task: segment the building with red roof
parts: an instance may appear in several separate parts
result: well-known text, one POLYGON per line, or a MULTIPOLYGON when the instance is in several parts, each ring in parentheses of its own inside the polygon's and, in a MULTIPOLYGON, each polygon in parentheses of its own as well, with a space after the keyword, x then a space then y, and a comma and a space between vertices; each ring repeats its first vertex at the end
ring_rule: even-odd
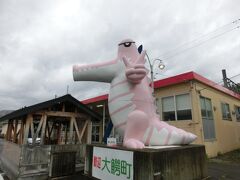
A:
MULTIPOLYGON (((160 119, 166 121, 170 124, 196 134, 199 138, 193 143, 205 145, 207 154, 211 157, 215 156, 219 153, 224 153, 235 149, 240 148, 240 94, 234 92, 194 72, 189 72, 159 80, 154 82, 155 96, 156 98, 157 110, 160 116, 160 119)), ((103 121, 97 124, 93 124, 92 140, 95 142, 101 142, 106 124, 109 119, 108 108, 107 104, 108 96, 107 94, 87 99, 81 102, 90 106, 95 110, 103 114, 103 121)))

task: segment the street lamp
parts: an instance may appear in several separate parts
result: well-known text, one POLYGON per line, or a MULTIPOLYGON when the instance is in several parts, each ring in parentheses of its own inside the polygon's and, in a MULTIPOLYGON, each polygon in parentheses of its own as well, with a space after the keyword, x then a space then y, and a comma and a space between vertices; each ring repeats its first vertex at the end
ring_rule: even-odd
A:
POLYGON ((151 79, 152 94, 154 97, 154 76, 153 72, 154 74, 153 69, 156 61, 157 62, 158 61, 159 65, 158 63, 158 67, 161 71, 162 70, 166 67, 165 66, 161 59, 156 58, 156 60, 155 58, 151 64, 151 62, 149 57, 147 53, 146 52, 146 56, 150 67, 151 79))

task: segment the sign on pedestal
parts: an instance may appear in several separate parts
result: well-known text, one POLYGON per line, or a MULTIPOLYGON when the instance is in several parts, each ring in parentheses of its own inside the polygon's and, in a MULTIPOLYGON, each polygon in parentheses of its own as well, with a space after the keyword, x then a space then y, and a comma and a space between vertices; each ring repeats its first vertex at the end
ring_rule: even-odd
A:
POLYGON ((106 180, 110 179, 119 180, 133 180, 133 152, 131 151, 118 150, 114 149, 104 148, 98 147, 94 147, 93 151, 92 166, 92 176, 93 176, 100 179, 106 180))

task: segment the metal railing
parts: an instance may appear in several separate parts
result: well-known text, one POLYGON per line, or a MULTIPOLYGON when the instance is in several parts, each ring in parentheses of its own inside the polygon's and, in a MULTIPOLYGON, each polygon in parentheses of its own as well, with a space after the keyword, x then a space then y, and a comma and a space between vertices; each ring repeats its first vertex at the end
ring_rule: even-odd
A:
POLYGON ((54 153, 58 153, 75 152, 76 154, 76 167, 80 164, 84 164, 85 153, 86 151, 86 144, 52 145, 38 145, 34 146, 28 145, 20 145, 7 141, 3 139, 0 139, 0 167, 6 174, 10 179, 16 179, 20 177, 39 176, 44 176, 48 177, 51 168, 51 157, 54 153))
POLYGON ((225 80, 227 88, 239 94, 240 94, 240 85, 237 84, 230 79, 229 78, 225 78, 225 80))

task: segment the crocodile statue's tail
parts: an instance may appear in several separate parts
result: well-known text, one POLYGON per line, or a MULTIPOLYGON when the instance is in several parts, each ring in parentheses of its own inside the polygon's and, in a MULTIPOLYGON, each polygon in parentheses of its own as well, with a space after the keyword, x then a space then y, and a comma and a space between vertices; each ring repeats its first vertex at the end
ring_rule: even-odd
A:
POLYGON ((170 125, 167 123, 163 121, 160 121, 157 117, 152 124, 148 127, 144 135, 143 140, 145 145, 171 145, 188 144, 196 140, 197 136, 189 132, 187 132, 183 130, 170 125))

